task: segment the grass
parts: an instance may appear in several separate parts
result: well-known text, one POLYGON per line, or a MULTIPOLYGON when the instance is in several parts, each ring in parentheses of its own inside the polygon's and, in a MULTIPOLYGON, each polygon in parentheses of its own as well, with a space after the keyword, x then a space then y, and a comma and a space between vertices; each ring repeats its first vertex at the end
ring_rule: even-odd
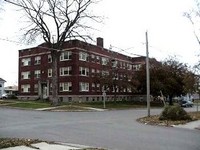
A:
POLYGON ((6 102, 6 106, 13 107, 22 108, 33 109, 42 108, 51 107, 50 103, 38 101, 20 101, 14 100, 16 101, 12 100, 13 101, 6 100, 7 104, 6 102))
POLYGON ((0 105, 4 105, 9 104, 14 102, 10 101, 0 100, 0 105))
MULTIPOLYGON (((1 101, 0 105, 3 104, 10 107, 22 108, 29 109, 34 109, 51 107, 53 106, 49 103, 51 102, 37 101, 30 101, 10 100, 3 100, 5 101, 1 101)), ((83 107, 90 107, 103 109, 103 102, 91 102, 77 103, 79 102, 73 103, 63 103, 65 102, 61 103, 61 107, 56 108, 56 110, 74 111, 83 110, 89 110, 86 108, 83 107)), ((125 109, 142 108, 146 108, 146 102, 141 102, 123 101, 118 101, 116 102, 106 102, 106 109, 125 109)), ((161 103, 151 103, 151 107, 163 107, 163 104, 161 103)))
POLYGON ((87 110, 87 108, 74 105, 62 105, 64 106, 60 106, 54 109, 51 110, 58 111, 87 111, 91 110, 88 108, 87 110))

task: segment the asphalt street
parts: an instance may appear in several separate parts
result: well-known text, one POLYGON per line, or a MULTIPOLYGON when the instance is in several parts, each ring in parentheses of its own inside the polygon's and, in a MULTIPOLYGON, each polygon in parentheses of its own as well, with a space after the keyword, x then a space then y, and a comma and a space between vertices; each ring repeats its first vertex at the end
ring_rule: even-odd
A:
MULTIPOLYGON (((35 138, 45 140, 64 142, 77 144, 107 148, 113 150, 183 150, 200 150, 200 130, 194 130, 181 128, 152 126, 141 124, 136 121, 137 118, 147 115, 147 109, 118 110, 98 112, 57 112, 41 111, 21 110, 4 108, 0 108, 0 137, 35 138)), ((150 114, 158 114, 162 111, 159 109, 152 109, 150 114)))

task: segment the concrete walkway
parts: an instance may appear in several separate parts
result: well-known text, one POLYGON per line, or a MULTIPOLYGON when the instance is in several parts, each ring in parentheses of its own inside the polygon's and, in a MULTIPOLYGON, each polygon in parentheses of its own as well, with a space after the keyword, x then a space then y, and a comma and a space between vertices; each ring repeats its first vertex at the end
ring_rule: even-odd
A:
POLYGON ((184 128, 191 129, 196 129, 200 130, 200 120, 196 120, 198 121, 194 121, 181 125, 175 125, 174 127, 184 128))
POLYGON ((66 143, 62 143, 50 144, 45 142, 41 142, 41 143, 32 144, 30 147, 26 146, 19 146, 7 148, 1 149, 2 150, 80 150, 84 149, 89 148, 88 146, 78 145, 70 144, 66 143))
MULTIPOLYGON (((81 109, 79 111, 88 111, 86 110, 91 111, 105 111, 106 109, 95 108, 91 107, 85 107, 77 106, 76 107, 81 109)), ((64 105, 62 106, 53 107, 43 108, 36 109, 34 110, 43 111, 65 111, 63 110, 55 110, 58 108, 66 107, 64 105)), ((75 110, 77 111, 79 110, 75 110)))

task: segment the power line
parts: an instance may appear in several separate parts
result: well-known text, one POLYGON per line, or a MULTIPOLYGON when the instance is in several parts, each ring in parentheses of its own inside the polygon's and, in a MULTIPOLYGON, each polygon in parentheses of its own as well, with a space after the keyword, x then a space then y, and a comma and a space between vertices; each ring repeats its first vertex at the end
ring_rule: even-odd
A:
POLYGON ((14 43, 20 45, 24 45, 21 43, 16 41, 3 38, 0 38, 1 41, 4 41, 14 43))

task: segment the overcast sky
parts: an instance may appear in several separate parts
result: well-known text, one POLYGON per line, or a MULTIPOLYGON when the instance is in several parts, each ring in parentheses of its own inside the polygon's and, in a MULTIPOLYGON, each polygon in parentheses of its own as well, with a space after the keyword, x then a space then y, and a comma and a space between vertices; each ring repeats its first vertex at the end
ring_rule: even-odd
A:
MULTIPOLYGON (((99 4, 93 11, 101 15, 105 16, 104 24, 102 24, 96 27, 99 31, 94 33, 95 39, 97 36, 104 38, 104 42, 105 48, 109 48, 112 44, 112 49, 120 52, 120 49, 123 49, 130 53, 145 55, 145 32, 148 31, 149 43, 149 51, 150 57, 154 57, 159 60, 162 60, 171 56, 175 56, 182 62, 192 65, 198 61, 197 55, 200 54, 200 49, 193 33, 193 29, 191 24, 187 18, 183 17, 183 12, 190 10, 194 5, 194 0, 125 0, 121 1, 111 0, 102 0, 99 4)), ((0 78, 7 80, 6 85, 18 84, 18 50, 26 47, 30 47, 34 45, 29 46, 22 44, 16 43, 13 41, 18 41, 23 31, 19 31, 20 17, 19 13, 15 11, 12 5, 7 3, 4 7, 5 11, 1 11, 0 18, 0 43, 1 47, 0 54, 0 78)), ((35 46, 40 43, 37 42, 35 46)))

